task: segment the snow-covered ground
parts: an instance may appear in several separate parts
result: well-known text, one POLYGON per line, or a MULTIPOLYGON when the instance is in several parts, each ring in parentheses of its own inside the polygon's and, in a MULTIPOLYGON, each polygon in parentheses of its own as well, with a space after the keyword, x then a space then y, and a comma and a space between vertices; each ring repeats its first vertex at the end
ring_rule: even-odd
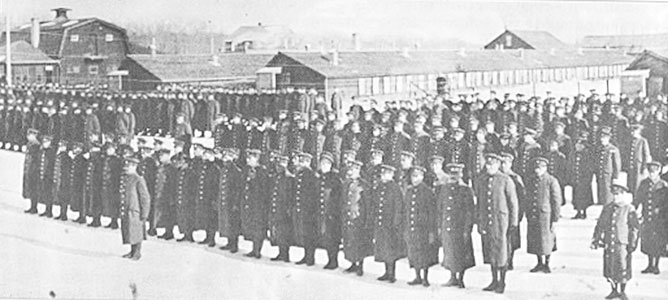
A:
MULTIPOLYGON (((558 224, 558 250, 552 258, 553 274, 535 274, 527 272, 535 263, 535 258, 520 248, 516 258, 516 270, 508 273, 506 294, 501 295, 480 291, 490 280, 488 265, 482 265, 479 236, 474 234, 477 267, 468 271, 466 279, 467 288, 463 290, 441 286, 450 276, 442 267, 434 267, 430 273, 431 287, 410 287, 405 283, 414 277, 405 260, 399 262, 397 268, 399 281, 394 284, 380 283, 375 278, 383 272, 382 265, 368 258, 365 264, 366 272, 362 278, 341 272, 348 265, 340 255, 341 270, 329 271, 321 269, 326 261, 325 253, 317 252, 315 268, 268 261, 278 250, 265 244, 260 261, 241 255, 250 250, 250 244, 242 241, 240 253, 235 254, 195 244, 187 244, 151 239, 144 243, 143 258, 139 261, 132 261, 119 257, 129 249, 121 244, 120 232, 107 229, 95 229, 70 222, 64 222, 23 214, 29 203, 21 198, 21 177, 23 158, 22 154, 0 151, 0 298, 49 298, 51 292, 59 299, 132 299, 134 286, 137 299, 570 299, 602 299, 610 290, 602 274, 602 250, 589 250, 589 242, 600 206, 590 210, 590 220, 569 220, 573 213, 569 205, 564 208, 562 214, 565 218, 558 224)), ((659 276, 639 274, 646 264, 646 258, 638 252, 634 256, 634 277, 627 290, 631 299, 668 299, 668 263, 662 262, 663 274, 659 276)), ((293 249, 291 254, 293 262, 301 257, 302 249, 293 249)), ((200 241, 204 236, 200 231, 195 237, 200 241)))

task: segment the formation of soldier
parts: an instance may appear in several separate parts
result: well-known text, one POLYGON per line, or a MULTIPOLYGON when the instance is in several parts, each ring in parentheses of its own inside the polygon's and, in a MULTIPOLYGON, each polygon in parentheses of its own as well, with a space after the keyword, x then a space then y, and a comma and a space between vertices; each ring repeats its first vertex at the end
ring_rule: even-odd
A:
MULTIPOLYGON (((606 94, 604 100, 592 91, 592 95, 568 98, 509 96, 484 100, 463 96, 459 100, 440 97, 388 104, 383 108, 353 105, 343 119, 320 99, 313 111, 299 105, 299 100, 282 105, 264 106, 282 97, 259 98, 251 107, 270 107, 259 114, 224 106, 212 119, 210 128, 215 146, 208 148, 194 141, 187 109, 174 110, 173 150, 154 142, 139 130, 93 134, 83 132, 80 139, 33 129, 27 130, 23 197, 31 199, 30 213, 37 213, 37 203, 47 204, 43 216, 52 216, 52 205, 61 205, 60 219, 66 220, 68 208, 79 213, 78 222, 101 227, 101 216, 110 217, 110 228, 124 227, 124 242, 133 245, 128 257, 139 259, 145 221, 149 224, 148 235, 155 236, 159 227, 166 230, 159 238, 174 239, 177 226, 181 242, 193 242, 193 231, 204 230, 207 237, 200 243, 215 247, 217 234, 227 240, 222 249, 237 253, 239 236, 254 243, 247 256, 259 258, 265 239, 280 250, 273 260, 289 262, 289 247, 304 247, 304 256, 296 263, 313 266, 315 249, 325 249, 329 257, 325 269, 337 269, 340 248, 351 265, 345 272, 363 275, 363 261, 367 256, 385 264, 385 273, 377 279, 395 283, 395 261, 407 257, 417 277, 408 284, 429 286, 428 269, 439 263, 439 248, 443 251, 442 265, 453 273, 447 285, 464 288, 464 272, 475 265, 472 243, 473 224, 482 238, 484 263, 491 265, 492 283, 484 290, 504 293, 506 272, 513 269, 514 251, 520 248, 519 222, 527 218, 527 252, 537 256, 537 264, 530 272, 550 273, 550 257, 556 250, 555 227, 560 215, 565 185, 573 187, 572 203, 577 211, 576 219, 584 219, 595 199, 605 207, 597 225, 592 246, 605 248, 605 275, 613 287, 610 298, 625 298, 625 284, 630 278, 630 256, 641 236, 641 251, 650 257, 645 273, 659 274, 658 259, 666 254, 668 215, 668 126, 665 117, 668 107, 665 97, 633 99, 606 94), (128 144, 134 134, 140 133, 136 151, 128 144), (628 173, 628 180, 622 183, 620 173, 628 173), (599 187, 593 193, 593 178, 599 187)), ((318 96, 296 90, 296 95, 318 96)), ((288 92, 257 95, 292 95, 288 92)), ((217 93, 201 99, 217 99, 217 93)))

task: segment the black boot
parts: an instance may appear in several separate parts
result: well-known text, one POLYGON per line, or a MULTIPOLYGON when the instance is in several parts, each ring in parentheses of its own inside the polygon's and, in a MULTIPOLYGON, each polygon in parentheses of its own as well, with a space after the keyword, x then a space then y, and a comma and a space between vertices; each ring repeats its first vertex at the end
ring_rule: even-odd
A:
POLYGON ((547 274, 551 273, 551 270, 549 266, 550 259, 550 255, 546 255, 545 260, 545 264, 544 264, 542 272, 547 274))
POLYGON ((457 273, 453 272, 451 272, 451 276, 448 282, 447 282, 442 286, 446 287, 449 287, 458 286, 458 284, 457 273))
POLYGON ((388 281, 391 276, 390 271, 390 263, 385 262, 385 273, 381 276, 376 279, 379 281, 388 281))
POLYGON ((173 230, 173 226, 169 226, 165 228, 165 232, 163 235, 159 236, 160 239, 169 240, 173 239, 174 237, 173 230))
POLYGON ((499 271, 500 274, 499 279, 500 277, 499 282, 495 290, 495 292, 499 294, 503 294, 505 291, 506 283, 505 285, 506 272, 505 268, 500 268, 499 271))
POLYGON ((363 271, 363 260, 362 260, 358 262, 357 265, 356 275, 359 276, 363 276, 364 272, 363 271))
POLYGON ((207 246, 211 248, 215 247, 216 246, 215 235, 215 230, 214 230, 207 233, 207 237, 209 238, 207 246))
POLYGON ((53 217, 52 210, 52 205, 48 204, 46 207, 45 211, 41 214, 38 216, 42 217, 46 217, 51 218, 53 217))
POLYGON ((100 216, 94 216, 92 222, 87 226, 96 228, 101 226, 100 216))
POLYGON ((63 221, 67 221, 68 204, 64 204, 60 206, 60 215, 56 218, 59 220, 63 221))
POLYGON ((510 250, 512 251, 509 251, 509 257, 507 265, 507 270, 514 270, 514 250, 510 250))
POLYGON ((648 255, 648 263, 647 268, 641 271, 642 274, 646 274, 654 272, 653 271, 653 257, 648 255))
POLYGON ((541 255, 537 255, 537 265, 529 271, 532 273, 536 273, 542 271, 544 267, 543 260, 542 256, 541 255))
POLYGON ((412 286, 415 285, 420 285, 423 283, 420 272, 420 269, 417 269, 416 267, 415 272, 416 276, 415 279, 407 283, 407 284, 412 286))
POLYGON ((38 213, 37 206, 37 201, 32 199, 30 199, 31 203, 31 205, 29 209, 24 211, 25 213, 30 214, 36 214, 38 213))
POLYGON ((133 244, 132 246, 131 244, 131 248, 130 252, 122 256, 124 258, 130 258, 134 255, 136 246, 133 244))
POLYGON ((136 244, 135 251, 131 258, 133 260, 139 260, 141 257, 141 247, 142 243, 141 242, 136 244))
POLYGON ((653 270, 653 274, 658 275, 660 274, 659 264, 660 256, 659 257, 655 257, 655 261, 653 270))
POLYGON ((430 285, 428 278, 428 269, 430 268, 426 267, 428 268, 423 269, 424 274, 423 279, 423 283, 422 283, 424 287, 429 287, 430 285))
POLYGON ((396 276, 395 274, 396 266, 395 262, 391 262, 389 266, 389 275, 390 275, 387 281, 390 283, 392 283, 396 282, 396 276))
POLYGON ((327 250, 328 258, 328 262, 325 266, 324 269, 329 270, 333 270, 338 268, 338 248, 332 248, 334 249, 329 249, 327 250))
POLYGON ((219 248, 222 250, 228 250, 232 253, 234 253, 238 252, 238 236, 234 236, 232 237, 228 237, 228 243, 224 246, 219 248))
POLYGON ((197 243, 199 244, 203 244, 201 245, 208 244, 211 237, 210 232, 208 231, 206 231, 205 239, 199 242, 197 243))
POLYGON ((344 270, 344 273, 354 273, 356 272, 358 267, 357 268, 357 263, 353 262, 350 267, 344 270))
POLYGON ((587 219, 587 213, 585 208, 583 211, 582 209, 582 214, 581 219, 587 219))
POLYGON ((85 224, 87 222, 85 213, 83 212, 78 213, 80 214, 79 216, 74 222, 81 224, 85 224))
POLYGON ((194 242, 191 232, 186 232, 183 237, 177 240, 179 242, 194 242))
POLYGON ((465 287, 464 282, 464 275, 465 271, 463 271, 459 273, 458 282, 459 283, 458 287, 462 289, 466 288, 465 287))
POLYGON ((289 246, 287 246, 279 245, 279 254, 275 257, 270 260, 274 261, 280 261, 289 262, 289 246))
POLYGON ((264 241, 253 241, 253 250, 245 255, 247 257, 253 257, 258 259, 261 258, 261 250, 263 242, 264 241))
POLYGON ((498 270, 496 267, 492 267, 491 270, 493 279, 490 285, 484 288, 483 291, 495 291, 497 287, 498 283, 498 270))
POLYGON ((311 247, 310 247, 306 249, 306 266, 313 266, 315 263, 315 248, 311 247))

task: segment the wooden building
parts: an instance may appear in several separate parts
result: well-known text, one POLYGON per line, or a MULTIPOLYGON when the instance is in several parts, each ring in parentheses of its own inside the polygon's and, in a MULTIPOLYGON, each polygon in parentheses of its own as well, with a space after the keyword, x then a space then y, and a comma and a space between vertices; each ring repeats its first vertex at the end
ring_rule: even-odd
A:
MULTIPOLYGON (((668 94, 668 50, 657 50, 653 51, 649 50, 645 50, 635 58, 635 60, 629 65, 628 70, 633 71, 637 71, 648 70, 649 72, 645 79, 644 83, 646 87, 646 92, 647 96, 654 97, 659 94, 668 94)), ((645 91, 641 86, 638 91, 645 91)))
POLYGON ((543 50, 558 49, 568 49, 573 47, 566 44, 547 31, 512 30, 505 30, 504 32, 495 38, 484 47, 485 50, 514 49, 543 50))
MULTIPOLYGON (((10 47, 11 53, 12 84, 39 84, 56 83, 59 79, 59 62, 49 57, 38 49, 34 48, 25 41, 18 41, 11 43, 10 47)), ((0 82, 6 82, 7 66, 6 47, 0 47, 0 64, 2 64, 0 71, 0 82)))

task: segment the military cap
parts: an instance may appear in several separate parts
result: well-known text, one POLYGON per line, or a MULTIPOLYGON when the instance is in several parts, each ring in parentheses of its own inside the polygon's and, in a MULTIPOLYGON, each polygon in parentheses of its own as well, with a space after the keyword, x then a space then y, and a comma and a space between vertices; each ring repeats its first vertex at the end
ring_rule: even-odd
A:
POLYGON ((444 156, 434 155, 429 158, 430 161, 439 161, 443 162, 444 161, 444 157, 442 157, 444 156))
POLYGON ((444 132, 445 130, 445 128, 441 126, 436 126, 434 127, 433 127, 431 131, 432 131, 433 134, 435 134, 439 132, 444 132))
POLYGON ((269 157, 275 158, 279 156, 283 156, 282 155, 281 151, 277 150, 271 150, 269 155, 271 156, 269 157))
POLYGON ((660 162, 656 161, 651 161, 647 163, 646 164, 646 165, 648 168, 653 166, 656 167, 661 168, 662 166, 662 164, 660 162))
POLYGON ((115 143, 108 141, 104 143, 103 146, 104 149, 112 148, 115 149, 117 148, 117 145, 115 143))
POLYGON ((415 154, 411 152, 407 151, 401 151, 400 154, 401 156, 405 156, 410 157, 413 159, 415 159, 415 154))
POLYGON ((380 168, 381 168, 381 171, 394 172, 396 171, 396 168, 393 166, 385 164, 382 164, 380 168))
POLYGON ((137 144, 140 145, 147 144, 148 142, 145 138, 141 137, 137 138, 137 144))
POLYGON ((502 153, 500 154, 502 155, 500 155, 503 160, 509 161, 514 159, 515 158, 513 154, 512 153, 504 152, 502 153))
POLYGON ((577 139, 580 140, 587 140, 589 136, 589 133, 586 131, 581 131, 578 136, 577 139))
POLYGON ((261 150, 259 149, 246 149, 246 154, 250 156, 257 156, 261 155, 261 150))
POLYGON ((558 121, 554 123, 554 127, 557 128, 555 127, 560 127, 564 128, 566 125, 562 122, 558 121))
POLYGON ((163 149, 159 149, 157 152, 158 155, 162 155, 165 154, 170 155, 171 153, 172 152, 168 149, 162 148, 163 149))
POLYGON ((51 135, 43 135, 41 138, 42 141, 47 140, 51 141, 53 140, 53 136, 51 135))
POLYGON ((124 159, 124 163, 128 165, 136 165, 140 163, 140 160, 134 157, 128 157, 124 159))
POLYGON ((532 135, 532 136, 537 134, 537 131, 535 129, 531 128, 528 128, 528 127, 524 129, 524 135, 532 135))
POLYGON ((357 151, 356 151, 352 149, 349 149, 342 151, 342 154, 345 155, 350 155, 355 156, 357 155, 357 151))
POLYGON ((510 139, 511 136, 510 133, 506 132, 504 132, 500 134, 499 137, 501 139, 510 139))
POLYGON ((630 126, 630 128, 632 131, 641 130, 645 127, 641 124, 634 124, 630 126))
POLYGON ((151 145, 147 144, 142 144, 138 145, 138 148, 141 149, 153 149, 153 147, 151 145))
POLYGON ((305 159, 310 160, 312 159, 312 155, 306 152, 299 152, 295 155, 299 157, 299 159, 305 159))
POLYGON ((37 129, 31 128, 27 130, 27 134, 30 135, 35 135, 39 134, 39 131, 37 129))
POLYGON ((323 152, 320 157, 320 160, 329 160, 332 164, 334 161, 334 156, 329 152, 323 152))
POLYGON ((611 136, 612 134, 612 128, 608 126, 607 126, 600 128, 600 135, 603 136, 611 136))
POLYGON ((448 163, 445 168, 446 168, 446 172, 451 173, 455 173, 460 172, 466 167, 462 164, 454 163, 448 163))
POLYGON ((325 125, 326 122, 324 122, 326 121, 320 118, 317 118, 317 119, 313 121, 314 125, 325 125))
POLYGON ((192 148, 197 148, 202 149, 204 147, 203 144, 202 144, 199 142, 195 142, 193 143, 192 144, 192 148))
POLYGON ((426 172, 426 169, 424 167, 420 166, 412 166, 411 169, 411 171, 418 171, 424 173, 426 172))
POLYGON ((453 129, 453 133, 458 133, 465 134, 465 130, 461 128, 457 127, 458 128, 453 129))
POLYGON ((363 164, 361 161, 357 160, 353 160, 348 163, 348 166, 351 168, 355 167, 360 168, 364 165, 363 164))
POLYGON ((72 150, 73 149, 83 149, 83 143, 79 142, 75 142, 71 143, 72 150))
POLYGON ((68 141, 64 140, 60 140, 58 144, 59 147, 68 147, 69 145, 68 141))
POLYGON ((534 160, 534 161, 536 164, 537 165, 543 164, 545 165, 549 165, 549 160, 547 158, 543 157, 536 157, 534 160))
POLYGON ((382 155, 380 156, 384 155, 384 152, 381 150, 377 148, 375 148, 370 151, 371 156, 372 155, 382 155))
POLYGON ((501 157, 498 155, 494 153, 487 153, 484 155, 485 159, 492 160, 501 161, 501 157))
POLYGON ((282 161, 286 162, 289 161, 289 157, 285 155, 280 154, 278 155, 277 155, 273 158, 277 161, 282 161))
POLYGON ((625 191, 628 192, 629 190, 627 186, 626 177, 625 177, 619 176, 621 177, 615 178, 613 179, 611 185, 612 188, 620 188, 625 191))
POLYGON ((288 110, 282 109, 278 111, 279 116, 280 114, 284 114, 286 115, 288 114, 288 110))

